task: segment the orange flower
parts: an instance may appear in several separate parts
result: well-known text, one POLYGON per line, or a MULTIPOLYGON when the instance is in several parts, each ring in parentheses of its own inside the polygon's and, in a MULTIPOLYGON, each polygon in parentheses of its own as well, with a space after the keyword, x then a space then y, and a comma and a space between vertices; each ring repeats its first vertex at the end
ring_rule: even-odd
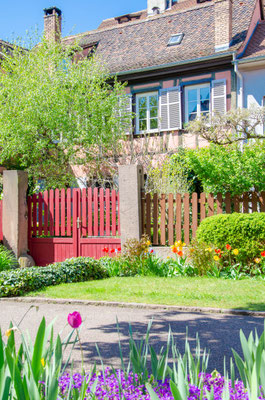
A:
POLYGON ((221 254, 221 249, 215 249, 215 253, 217 254, 221 254))
POLYGON ((178 253, 178 248, 175 246, 171 246, 172 252, 174 253, 178 253))
POLYGON ((183 252, 181 251, 179 251, 178 254, 178 256, 182 257, 183 256, 183 252))
POLYGON ((262 251, 261 254, 262 257, 265 257, 265 251, 262 251))
POLYGON ((231 250, 232 247, 230 246, 232 245, 226 244, 226 248, 227 250, 231 250))

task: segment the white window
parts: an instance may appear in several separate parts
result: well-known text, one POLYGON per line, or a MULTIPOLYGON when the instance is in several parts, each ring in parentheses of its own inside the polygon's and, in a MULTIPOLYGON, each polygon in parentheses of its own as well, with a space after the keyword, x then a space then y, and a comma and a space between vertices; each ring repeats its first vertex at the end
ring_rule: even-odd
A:
POLYGON ((159 105, 158 92, 151 92, 149 93, 140 94, 136 95, 136 133, 157 132, 158 130, 158 113, 159 105))
POLYGON ((185 86, 185 122, 187 123, 193 120, 202 115, 206 116, 209 115, 210 109, 210 84, 200 84, 202 85, 185 86))

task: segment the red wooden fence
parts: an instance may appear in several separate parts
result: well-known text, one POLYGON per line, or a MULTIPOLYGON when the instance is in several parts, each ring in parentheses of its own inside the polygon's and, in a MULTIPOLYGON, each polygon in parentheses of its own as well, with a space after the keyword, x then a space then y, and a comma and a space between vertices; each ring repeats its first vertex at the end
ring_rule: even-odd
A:
POLYGON ((98 258, 104 255, 103 248, 116 249, 120 246, 119 200, 119 195, 115 190, 92 188, 86 189, 59 189, 47 191, 43 193, 35 194, 28 198, 29 228, 29 248, 31 254, 38 265, 44 265, 56 261, 61 261, 69 257, 88 256, 98 258))
POLYGON ((175 240, 183 240, 188 244, 193 236, 194 238, 199 224, 204 218, 215 214, 237 212, 247 213, 258 211, 265 212, 265 191, 258 195, 254 192, 252 193, 244 193, 243 195, 231 197, 228 192, 224 197, 220 194, 214 197, 211 193, 208 197, 204 192, 199 195, 196 192, 191 195, 187 193, 183 195, 179 194, 173 195, 174 194, 163 195, 153 194, 153 195, 142 193, 142 222, 143 230, 150 238, 153 245, 172 245, 175 240))
POLYGON ((3 235, 2 222, 2 214, 3 216, 2 209, 2 203, 3 203, 1 199, 0 201, 0 241, 4 240, 3 239, 3 235))

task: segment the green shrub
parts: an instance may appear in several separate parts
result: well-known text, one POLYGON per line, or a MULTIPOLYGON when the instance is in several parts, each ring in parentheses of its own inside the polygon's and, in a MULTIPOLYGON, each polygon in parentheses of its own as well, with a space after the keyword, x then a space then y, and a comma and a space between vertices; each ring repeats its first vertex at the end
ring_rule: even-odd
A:
POLYGON ((0 271, 8 270, 14 268, 18 267, 18 263, 13 253, 6 248, 2 245, 0 245, 0 271))
POLYGON ((218 248, 224 249, 226 244, 231 245, 233 249, 239 249, 239 253, 238 260, 245 262, 251 262, 255 257, 260 256, 260 252, 265 249, 265 213, 258 213, 257 212, 250 214, 238 214, 238 213, 219 215, 209 217, 202 221, 197 231, 196 237, 199 242, 203 242, 209 245, 213 245, 218 248))
POLYGON ((1 272, 0 275, 0 297, 20 296, 30 291, 38 290, 46 286, 51 286, 66 283, 80 282, 106 278, 110 276, 107 271, 100 263, 100 262, 91 258, 80 257, 66 260, 63 262, 53 264, 46 267, 34 267, 1 272))

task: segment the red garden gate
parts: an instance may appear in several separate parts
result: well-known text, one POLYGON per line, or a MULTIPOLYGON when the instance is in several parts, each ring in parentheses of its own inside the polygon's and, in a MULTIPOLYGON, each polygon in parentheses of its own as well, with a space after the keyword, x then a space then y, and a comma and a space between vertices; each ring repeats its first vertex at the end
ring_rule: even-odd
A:
POLYGON ((54 262, 62 261, 68 258, 82 256, 86 256, 98 258, 104 255, 103 248, 116 249, 120 247, 121 243, 119 236, 120 235, 119 212, 119 195, 115 190, 92 188, 86 189, 59 189, 47 191, 28 197, 28 204, 29 238, 29 251, 38 266, 44 266, 54 262))

